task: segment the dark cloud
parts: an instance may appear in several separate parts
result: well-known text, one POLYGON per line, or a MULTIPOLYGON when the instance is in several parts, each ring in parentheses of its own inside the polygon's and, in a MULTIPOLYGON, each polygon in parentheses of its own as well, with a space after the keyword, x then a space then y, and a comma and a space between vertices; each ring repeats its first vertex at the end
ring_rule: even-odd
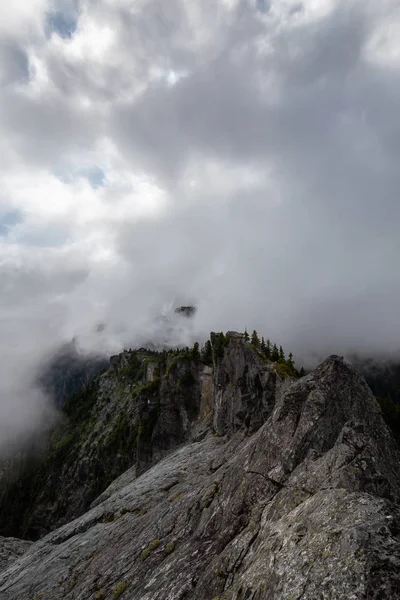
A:
POLYGON ((0 71, 0 78, 3 82, 3 85, 8 85, 18 82, 16 83, 26 82, 29 78, 29 61, 27 53, 23 46, 10 40, 0 40, 0 54, 1 58, 0 71))
POLYGON ((210 329, 255 328, 281 342, 305 359, 314 360, 328 353, 397 354, 399 347, 397 305, 400 289, 397 261, 398 252, 400 127, 397 113, 400 100, 400 57, 397 41, 387 24, 398 16, 396 2, 277 2, 207 1, 199 5, 181 0, 166 2, 151 0, 132 3, 83 1, 69 13, 62 2, 51 10, 42 2, 42 35, 36 33, 28 44, 23 36, 7 34, 1 42, 2 104, 0 119, 2 153, 0 214, 18 214, 19 220, 0 240, 0 269, 8 289, 0 303, 0 322, 7 325, 2 338, 18 340, 9 354, 7 373, 18 371, 11 365, 22 364, 27 377, 7 378, 18 399, 28 389, 39 360, 62 341, 76 335, 86 350, 100 343, 105 353, 148 339, 172 335, 171 344, 206 335, 210 329), (156 316, 188 302, 199 306, 191 328, 163 329, 156 316), (92 334, 99 322, 108 324, 99 337, 92 334))

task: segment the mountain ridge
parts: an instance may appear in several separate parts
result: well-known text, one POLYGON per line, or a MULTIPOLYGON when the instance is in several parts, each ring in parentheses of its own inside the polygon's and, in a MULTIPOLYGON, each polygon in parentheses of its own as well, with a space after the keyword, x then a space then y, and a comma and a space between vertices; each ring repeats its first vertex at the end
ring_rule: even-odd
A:
MULTIPOLYGON (((298 379, 280 373, 279 365, 265 360, 259 350, 233 331, 226 336, 212 335, 212 365, 203 364, 195 351, 195 357, 168 357, 161 372, 154 356, 125 353, 111 359, 111 370, 99 377, 102 392, 89 397, 84 416, 97 414, 104 426, 109 409, 124 404, 140 434, 136 449, 129 456, 130 466, 85 507, 76 504, 77 513, 30 547, 0 574, 0 596, 5 599, 73 599, 193 600, 316 600, 396 598, 400 596, 400 455, 396 444, 383 419, 382 412, 365 381, 342 358, 333 355, 307 375, 298 379), (148 438, 140 428, 153 410, 155 417, 148 438), (116 396, 108 403, 103 400, 112 388, 116 396), (132 382, 132 372, 140 370, 143 376, 132 382), (133 355, 139 361, 131 371, 133 355)), ((90 454, 86 453, 86 483, 91 471, 90 454)), ((75 503, 68 487, 59 493, 68 495, 68 503, 75 503)), ((91 444, 87 429, 82 431, 85 443, 91 444)), ((79 470, 79 457, 74 457, 75 477, 79 470)), ((138 440, 121 437, 129 446, 138 440)))

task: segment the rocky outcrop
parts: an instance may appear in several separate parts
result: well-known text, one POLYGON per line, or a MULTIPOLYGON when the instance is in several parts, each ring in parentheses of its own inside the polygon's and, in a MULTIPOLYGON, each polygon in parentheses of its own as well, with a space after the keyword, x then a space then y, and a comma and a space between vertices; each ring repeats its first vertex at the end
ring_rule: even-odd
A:
POLYGON ((126 351, 111 358, 109 369, 71 398, 64 408, 65 418, 55 433, 49 450, 33 466, 31 461, 11 483, 4 483, 0 493, 0 534, 36 540, 48 532, 82 514, 113 481, 133 465, 136 473, 140 475, 174 449, 192 441, 202 439, 212 427, 216 435, 232 434, 241 427, 249 427, 253 432, 265 421, 273 406, 276 375, 271 364, 237 337, 219 335, 216 344, 212 364, 205 364, 199 355, 188 351, 167 353, 146 350, 126 351))
MULTIPOLYGON (((5 600, 64 599, 183 600, 344 600, 390 599, 400 597, 400 456, 376 402, 364 381, 340 358, 332 356, 310 374, 297 381, 277 383, 270 397, 270 365, 259 366, 260 390, 251 374, 258 371, 257 362, 244 375, 235 370, 237 359, 227 356, 237 351, 229 342, 215 371, 216 390, 213 419, 223 436, 210 426, 198 414, 197 430, 205 429, 136 478, 133 466, 103 494, 88 512, 34 544, 0 575, 0 597, 5 600), (228 382, 236 388, 247 381, 244 393, 228 393, 228 382), (224 369, 229 369, 229 382, 220 380, 224 369)), ((244 341, 234 340, 246 348, 244 341)))
MULTIPOLYGON (((276 377, 273 369, 251 345, 245 343, 242 335, 235 332, 228 332, 226 338, 226 347, 215 367, 215 393, 213 425, 216 432, 220 435, 231 434, 244 425, 252 432, 256 431, 265 421, 271 412, 275 399, 275 393, 276 377)), ((215 344, 216 339, 212 333, 211 338, 215 344)))

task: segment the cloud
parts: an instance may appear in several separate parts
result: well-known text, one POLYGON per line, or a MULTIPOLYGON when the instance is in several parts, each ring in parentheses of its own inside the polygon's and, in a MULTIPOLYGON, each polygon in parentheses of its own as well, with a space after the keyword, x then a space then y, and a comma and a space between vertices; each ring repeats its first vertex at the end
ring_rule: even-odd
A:
POLYGON ((27 406, 46 406, 47 400, 31 388, 39 364, 63 341, 77 334, 86 351, 100 345, 106 354, 161 334, 156 315, 192 301, 199 307, 191 331, 178 330, 172 342, 205 336, 210 329, 255 328, 277 340, 304 359, 330 353, 394 354, 399 351, 397 305, 400 289, 397 261, 398 252, 400 127, 398 117, 400 97, 400 57, 397 31, 400 15, 397 2, 322 0, 293 1, 207 0, 199 4, 183 0, 141 0, 60 1, 40 0, 14 4, 0 20, 0 151, 3 158, 0 167, 0 329, 4 359, 0 368, 0 421, 16 436, 25 431, 27 406), (108 323, 101 336, 92 337, 98 323, 108 323))

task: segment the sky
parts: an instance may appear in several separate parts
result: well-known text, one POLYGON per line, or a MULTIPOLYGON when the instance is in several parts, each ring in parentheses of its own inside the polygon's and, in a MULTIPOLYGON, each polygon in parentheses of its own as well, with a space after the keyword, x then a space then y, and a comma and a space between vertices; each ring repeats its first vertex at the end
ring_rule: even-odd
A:
POLYGON ((50 404, 34 383, 39 366, 59 345, 75 336, 84 351, 114 352, 160 335, 160 314, 170 314, 177 305, 195 303, 198 309, 190 331, 176 330, 170 343, 205 337, 210 330, 253 329, 275 340, 304 360, 324 358, 328 353, 397 356, 400 346, 399 292, 400 156, 400 6, 397 0, 201 0, 17 0, 0 6, 0 440, 17 438, 40 422, 50 404))

